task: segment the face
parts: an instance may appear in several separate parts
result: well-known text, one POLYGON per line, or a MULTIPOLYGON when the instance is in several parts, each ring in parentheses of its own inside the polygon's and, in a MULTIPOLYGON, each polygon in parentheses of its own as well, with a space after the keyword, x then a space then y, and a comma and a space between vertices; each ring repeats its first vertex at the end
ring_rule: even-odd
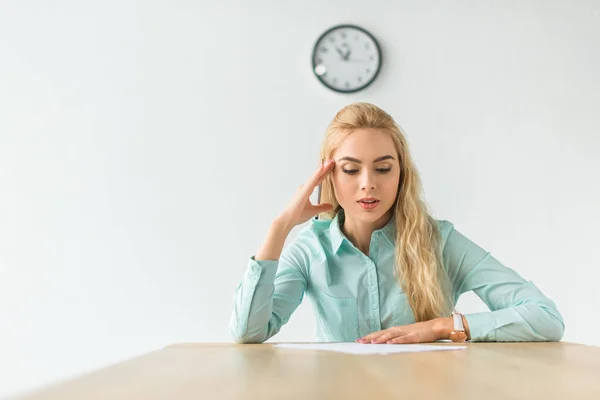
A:
POLYGON ((374 129, 358 129, 348 136, 334 153, 333 158, 337 161, 332 176, 335 195, 337 200, 344 210, 347 217, 366 222, 375 222, 388 214, 394 205, 398 191, 400 176, 400 167, 397 152, 392 139, 387 133, 374 129))

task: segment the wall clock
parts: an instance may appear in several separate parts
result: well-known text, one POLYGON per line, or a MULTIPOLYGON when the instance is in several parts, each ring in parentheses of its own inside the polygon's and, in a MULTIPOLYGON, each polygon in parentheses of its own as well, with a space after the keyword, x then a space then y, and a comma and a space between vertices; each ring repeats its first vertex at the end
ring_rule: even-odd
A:
POLYGON ((312 65, 314 73, 321 83, 330 89, 342 93, 350 93, 359 91, 369 86, 377 77, 381 68, 382 60, 380 46, 372 34, 359 26, 345 24, 335 26, 324 32, 315 43, 312 58, 312 65))

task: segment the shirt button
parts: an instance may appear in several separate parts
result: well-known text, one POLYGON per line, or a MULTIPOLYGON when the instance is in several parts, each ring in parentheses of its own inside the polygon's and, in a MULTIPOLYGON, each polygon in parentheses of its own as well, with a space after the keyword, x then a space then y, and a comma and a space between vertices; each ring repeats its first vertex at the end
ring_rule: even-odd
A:
POLYGON ((378 306, 374 304, 372 307, 374 309, 378 308, 376 307, 378 306))
POLYGON ((371 290, 374 291, 376 290, 376 286, 371 286, 371 290))

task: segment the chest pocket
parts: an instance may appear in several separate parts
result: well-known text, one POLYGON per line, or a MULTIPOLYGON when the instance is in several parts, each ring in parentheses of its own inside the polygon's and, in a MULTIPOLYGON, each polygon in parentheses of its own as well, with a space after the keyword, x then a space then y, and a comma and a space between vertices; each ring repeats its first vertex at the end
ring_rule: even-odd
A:
POLYGON ((322 292, 315 295, 315 300, 316 314, 320 330, 324 333, 326 341, 354 341, 359 337, 358 322, 357 302, 355 298, 337 298, 322 292))

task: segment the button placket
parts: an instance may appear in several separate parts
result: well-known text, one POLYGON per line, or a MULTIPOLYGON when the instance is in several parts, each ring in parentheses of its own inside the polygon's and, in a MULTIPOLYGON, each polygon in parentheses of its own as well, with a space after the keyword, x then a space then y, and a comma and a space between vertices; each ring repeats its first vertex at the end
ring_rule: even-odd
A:
POLYGON ((379 302, 378 283, 376 267, 372 260, 370 259, 366 262, 369 266, 367 273, 368 277, 368 283, 371 289, 368 293, 368 296, 370 308, 369 316, 370 314, 369 322, 371 331, 376 331, 380 329, 379 302))
POLYGON ((378 250, 379 246, 380 232, 375 232, 372 237, 371 242, 369 256, 371 267, 369 271, 372 284, 370 295, 371 311, 371 318, 372 330, 376 331, 380 330, 380 321, 379 298, 379 293, 377 289, 378 281, 377 276, 376 265, 378 258, 378 250))
POLYGON ((369 258, 375 263, 377 263, 378 257, 378 252, 380 235, 379 232, 375 232, 372 237, 371 242, 369 253, 369 258))

